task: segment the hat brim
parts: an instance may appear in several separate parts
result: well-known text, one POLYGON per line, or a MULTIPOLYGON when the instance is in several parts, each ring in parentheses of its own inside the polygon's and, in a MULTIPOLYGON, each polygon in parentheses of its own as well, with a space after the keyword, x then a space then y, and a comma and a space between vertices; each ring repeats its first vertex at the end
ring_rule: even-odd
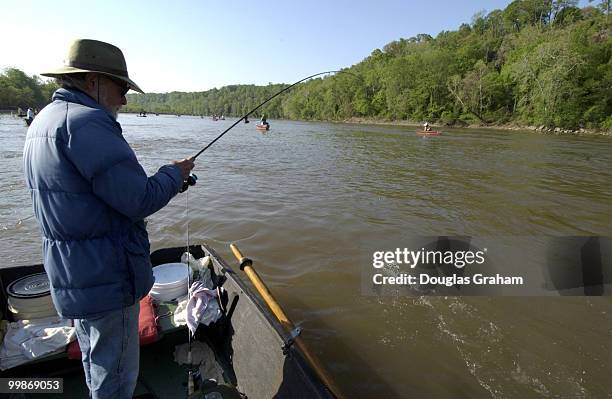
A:
POLYGON ((56 78, 66 74, 81 73, 98 73, 112 77, 123 81, 127 83, 129 88, 140 93, 144 94, 144 92, 135 82, 128 78, 123 76, 100 71, 83 69, 69 66, 65 66, 55 70, 47 72, 42 73, 39 75, 43 76, 56 78))

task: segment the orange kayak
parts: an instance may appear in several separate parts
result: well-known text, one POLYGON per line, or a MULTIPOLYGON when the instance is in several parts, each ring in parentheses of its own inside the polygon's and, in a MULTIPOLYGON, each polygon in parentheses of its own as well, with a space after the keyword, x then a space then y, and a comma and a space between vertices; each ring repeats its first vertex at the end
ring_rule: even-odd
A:
POLYGON ((266 125, 261 124, 257 124, 256 127, 256 129, 261 131, 265 131, 269 130, 270 126, 269 124, 264 124, 266 125))
POLYGON ((417 131, 416 134, 420 136, 438 136, 442 134, 442 132, 440 131, 417 131))

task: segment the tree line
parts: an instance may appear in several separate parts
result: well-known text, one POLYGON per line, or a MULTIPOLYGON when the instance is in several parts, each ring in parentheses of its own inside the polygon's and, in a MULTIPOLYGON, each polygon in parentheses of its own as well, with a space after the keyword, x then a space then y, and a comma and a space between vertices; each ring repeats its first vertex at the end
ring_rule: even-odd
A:
POLYGON ((20 70, 15 68, 6 68, 0 75, 0 109, 9 110, 17 110, 17 108, 27 109, 28 107, 40 109, 49 102, 52 94, 58 87, 54 81, 50 80, 43 81, 37 75, 29 76, 20 70))
MULTIPOLYGON (((569 128, 597 128, 612 129, 612 65, 610 59, 612 48, 612 25, 609 18, 610 0, 604 0, 593 6, 577 8, 578 0, 515 0, 504 9, 477 13, 469 24, 465 23, 452 31, 443 31, 435 37, 425 34, 388 43, 381 49, 376 49, 362 61, 333 76, 311 80, 276 98, 261 110, 272 118, 341 121, 355 118, 392 121, 436 122, 451 125, 474 124, 512 124, 569 128)), ((241 116, 287 85, 283 84, 270 84, 266 86, 233 85, 201 92, 186 92, 128 94, 128 104, 123 111, 181 114, 241 116)), ((40 81, 37 77, 27 77, 20 70, 8 69, 0 77, 0 107, 39 104, 49 98, 54 83, 40 81)))

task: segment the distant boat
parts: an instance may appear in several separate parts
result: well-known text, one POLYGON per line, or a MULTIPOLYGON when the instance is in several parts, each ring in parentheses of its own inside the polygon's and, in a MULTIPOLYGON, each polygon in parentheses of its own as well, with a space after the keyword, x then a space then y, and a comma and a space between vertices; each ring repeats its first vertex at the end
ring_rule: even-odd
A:
POLYGON ((420 136, 439 136, 443 133, 440 131, 417 131, 416 134, 420 136))
POLYGON ((268 123, 264 124, 258 124, 256 125, 256 129, 260 131, 268 131, 270 128, 270 124, 268 123))

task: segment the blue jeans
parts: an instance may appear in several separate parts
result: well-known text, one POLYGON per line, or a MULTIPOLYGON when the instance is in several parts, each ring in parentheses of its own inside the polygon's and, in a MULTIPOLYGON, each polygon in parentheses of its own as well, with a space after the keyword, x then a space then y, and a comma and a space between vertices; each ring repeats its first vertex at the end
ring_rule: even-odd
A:
POLYGON ((90 398, 96 399, 119 398, 132 398, 139 372, 139 347, 138 324, 140 305, 137 303, 131 306, 107 313, 101 316, 74 320, 77 336, 81 350, 86 382, 90 392, 90 398))

